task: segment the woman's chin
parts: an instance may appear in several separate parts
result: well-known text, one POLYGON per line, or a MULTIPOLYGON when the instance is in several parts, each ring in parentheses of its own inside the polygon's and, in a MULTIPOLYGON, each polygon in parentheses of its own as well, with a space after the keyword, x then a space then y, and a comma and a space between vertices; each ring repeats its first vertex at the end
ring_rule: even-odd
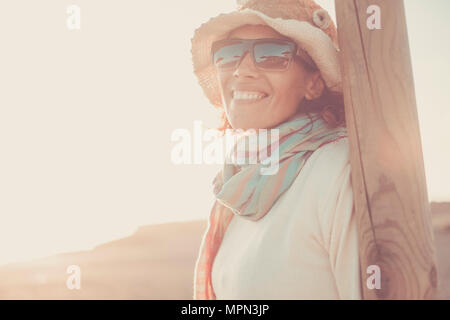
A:
POLYGON ((237 129, 239 128, 244 130, 253 128, 256 129, 263 128, 269 124, 273 119, 265 119, 265 114, 269 114, 266 111, 268 106, 253 104, 248 105, 244 104, 232 104, 230 109, 235 113, 230 122, 233 128, 237 129))
POLYGON ((242 117, 238 120, 231 122, 233 129, 238 130, 245 130, 243 131, 254 129, 256 130, 261 129, 268 128, 270 125, 266 122, 268 121, 262 121, 264 120, 258 121, 256 120, 257 116, 257 114, 255 117, 249 116, 245 117, 245 121, 242 117))

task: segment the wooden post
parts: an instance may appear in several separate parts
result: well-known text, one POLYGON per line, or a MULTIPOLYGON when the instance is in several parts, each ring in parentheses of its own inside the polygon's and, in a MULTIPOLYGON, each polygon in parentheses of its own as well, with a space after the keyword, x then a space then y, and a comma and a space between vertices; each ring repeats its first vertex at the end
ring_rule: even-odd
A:
POLYGON ((336 11, 346 117, 349 136, 353 186, 359 237, 362 293, 364 299, 436 299, 438 285, 434 241, 426 183, 408 40, 403 0, 335 0, 336 11), (381 288, 369 288, 376 276, 376 267, 367 268, 374 265, 379 267, 381 279, 381 288))

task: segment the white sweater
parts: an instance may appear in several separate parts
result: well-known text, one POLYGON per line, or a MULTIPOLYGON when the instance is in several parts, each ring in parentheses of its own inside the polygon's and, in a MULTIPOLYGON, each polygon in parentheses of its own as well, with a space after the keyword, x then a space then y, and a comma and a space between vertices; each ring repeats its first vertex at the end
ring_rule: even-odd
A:
POLYGON ((356 223, 354 215, 353 196, 351 184, 348 137, 318 148, 307 161, 292 185, 278 200, 267 214, 258 221, 251 221, 236 215, 232 218, 213 264, 212 275, 212 282, 217 299, 361 299, 360 284, 360 273, 356 223))

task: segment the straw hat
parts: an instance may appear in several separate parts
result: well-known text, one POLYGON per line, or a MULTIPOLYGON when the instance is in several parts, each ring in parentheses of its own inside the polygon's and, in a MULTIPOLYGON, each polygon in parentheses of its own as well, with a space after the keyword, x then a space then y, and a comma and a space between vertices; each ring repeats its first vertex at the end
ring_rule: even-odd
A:
POLYGON ((194 71, 205 94, 211 103, 217 107, 222 107, 222 102, 215 68, 212 64, 210 54, 211 46, 214 41, 225 38, 230 31, 246 24, 260 24, 269 26, 281 34, 288 37, 297 42, 298 46, 307 52, 319 69, 327 87, 332 91, 342 92, 340 68, 338 57, 338 45, 336 28, 328 13, 312 0, 237 0, 237 10, 228 13, 224 13, 212 18, 197 28, 191 41, 191 49, 194 71))

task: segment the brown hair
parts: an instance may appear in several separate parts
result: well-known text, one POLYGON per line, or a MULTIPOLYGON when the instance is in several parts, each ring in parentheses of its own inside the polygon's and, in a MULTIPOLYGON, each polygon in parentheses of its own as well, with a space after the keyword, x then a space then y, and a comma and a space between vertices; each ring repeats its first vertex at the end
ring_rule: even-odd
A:
POLYGON ((319 112, 323 120, 327 123, 330 128, 335 128, 339 126, 346 127, 345 111, 343 95, 339 92, 334 92, 325 87, 323 92, 321 96, 313 100, 302 99, 303 100, 298 109, 298 111, 307 113, 312 112, 319 112))

